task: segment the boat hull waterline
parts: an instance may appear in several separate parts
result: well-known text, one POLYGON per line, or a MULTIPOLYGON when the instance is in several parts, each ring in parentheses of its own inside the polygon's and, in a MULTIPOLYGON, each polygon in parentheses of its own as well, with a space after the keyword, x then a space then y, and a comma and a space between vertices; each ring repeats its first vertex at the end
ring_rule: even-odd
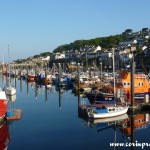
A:
POLYGON ((119 116, 124 114, 127 113, 128 109, 127 105, 126 107, 108 107, 103 111, 99 112, 95 109, 98 109, 96 107, 89 112, 88 111, 88 116, 91 118, 99 119, 102 118, 107 118, 119 116), (109 112, 108 110, 113 110, 109 112))

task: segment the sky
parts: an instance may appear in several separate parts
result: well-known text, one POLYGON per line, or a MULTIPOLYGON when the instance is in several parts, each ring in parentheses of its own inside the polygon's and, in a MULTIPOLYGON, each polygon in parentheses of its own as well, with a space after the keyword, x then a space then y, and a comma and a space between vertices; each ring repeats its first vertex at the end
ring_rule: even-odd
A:
POLYGON ((112 35, 120 34, 127 29, 132 29, 134 32, 139 31, 143 28, 150 28, 150 21, 149 17, 150 11, 150 0, 0 0, 0 61, 10 61, 19 59, 25 59, 31 56, 37 55, 44 52, 51 52, 60 45, 69 44, 77 40, 86 40, 95 38, 100 37, 104 37, 112 35), (9 59, 9 54, 10 56, 10 60, 9 59))

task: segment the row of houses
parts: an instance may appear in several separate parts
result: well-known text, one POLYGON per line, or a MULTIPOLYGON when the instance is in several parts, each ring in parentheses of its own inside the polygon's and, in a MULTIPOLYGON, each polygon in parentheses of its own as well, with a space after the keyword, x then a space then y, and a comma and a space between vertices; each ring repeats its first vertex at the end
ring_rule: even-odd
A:
MULTIPOLYGON (((51 53, 51 56, 45 57, 47 58, 42 57, 34 58, 32 57, 28 59, 28 62, 36 62, 34 63, 41 62, 41 63, 58 60, 64 60, 62 59, 73 61, 84 58, 82 59, 86 60, 95 58, 97 59, 101 62, 103 62, 103 65, 106 66, 110 66, 111 62, 110 55, 112 53, 112 49, 105 49, 104 51, 100 45, 98 46, 91 46, 85 45, 87 46, 82 47, 78 50, 69 50, 63 53, 51 53)), ((130 39, 132 36, 132 40, 129 40, 121 42, 116 46, 114 48, 116 62, 124 64, 128 63, 130 58, 129 59, 129 54, 134 51, 136 50, 136 46, 140 47, 146 56, 149 56, 150 54, 150 44, 148 41, 150 38, 150 30, 148 29, 142 32, 141 31, 128 34, 128 38, 126 39, 130 39)))
MULTIPOLYGON (((129 37, 126 39, 131 39, 132 37, 132 40, 131 40, 120 42, 116 48, 121 50, 122 50, 122 47, 128 47, 130 45, 134 45, 138 46, 147 53, 150 50, 148 50, 150 46, 150 43, 147 42, 148 39, 150 39, 150 29, 146 28, 145 28, 146 30, 135 32, 133 32, 127 35, 129 37)), ((59 59, 66 58, 66 59, 71 57, 82 58, 86 57, 90 58, 99 57, 101 54, 102 50, 101 46, 96 46, 98 47, 92 46, 94 47, 88 46, 84 47, 79 49, 81 50, 75 50, 74 52, 70 51, 63 53, 53 53, 51 58, 52 60, 57 59, 59 59)), ((104 53, 108 51, 109 50, 106 50, 102 52, 104 52, 104 53)))
MULTIPOLYGON (((130 37, 135 37, 130 40, 121 42, 116 46, 114 47, 116 63, 117 61, 119 67, 119 63, 120 63, 124 65, 128 63, 129 63, 130 57, 130 53, 137 50, 136 49, 137 46, 144 52, 145 56, 149 56, 150 54, 150 44, 148 41, 150 38, 150 30, 146 30, 144 33, 143 31, 141 36, 141 32, 138 32, 130 34, 130 37)), ((62 53, 52 53, 51 58, 51 60, 68 59, 73 60, 82 58, 87 59, 94 58, 98 58, 99 60, 99 61, 103 62, 104 66, 110 66, 110 64, 112 64, 110 57, 111 52, 112 54, 112 49, 102 49, 101 46, 85 46, 87 47, 83 47, 78 50, 73 51, 69 51, 62 53)))

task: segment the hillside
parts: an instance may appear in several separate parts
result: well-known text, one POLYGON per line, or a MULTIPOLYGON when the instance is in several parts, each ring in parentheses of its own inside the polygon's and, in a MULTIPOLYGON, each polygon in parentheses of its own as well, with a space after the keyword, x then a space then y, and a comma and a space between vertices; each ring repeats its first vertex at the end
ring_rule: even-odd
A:
POLYGON ((80 48, 86 46, 84 45, 92 46, 96 46, 100 45, 103 48, 110 48, 115 45, 118 45, 118 43, 125 40, 123 36, 122 35, 122 34, 118 35, 117 35, 105 37, 101 37, 93 39, 87 40, 77 40, 72 43, 68 44, 62 45, 58 47, 53 51, 54 53, 58 52, 62 53, 60 52, 64 52, 70 50, 77 50, 75 49, 79 50, 80 48))

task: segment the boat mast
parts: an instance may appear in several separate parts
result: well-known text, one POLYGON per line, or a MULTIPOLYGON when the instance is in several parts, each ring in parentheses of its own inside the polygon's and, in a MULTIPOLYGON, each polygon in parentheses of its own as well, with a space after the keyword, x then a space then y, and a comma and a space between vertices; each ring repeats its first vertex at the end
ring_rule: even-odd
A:
POLYGON ((3 59, 2 64, 2 73, 4 73, 4 55, 2 55, 2 61, 3 59))
POLYGON ((8 60, 9 58, 8 62, 10 63, 10 57, 9 48, 9 44, 8 46, 8 60))
POLYGON ((115 63, 114 52, 114 48, 112 48, 112 52, 113 64, 113 81, 114 85, 113 83, 114 93, 114 97, 116 97, 116 89, 115 76, 115 63))
POLYGON ((10 64, 10 60, 9 47, 9 43, 8 46, 8 60, 9 72, 9 87, 10 85, 10 71, 11 73, 10 64))

